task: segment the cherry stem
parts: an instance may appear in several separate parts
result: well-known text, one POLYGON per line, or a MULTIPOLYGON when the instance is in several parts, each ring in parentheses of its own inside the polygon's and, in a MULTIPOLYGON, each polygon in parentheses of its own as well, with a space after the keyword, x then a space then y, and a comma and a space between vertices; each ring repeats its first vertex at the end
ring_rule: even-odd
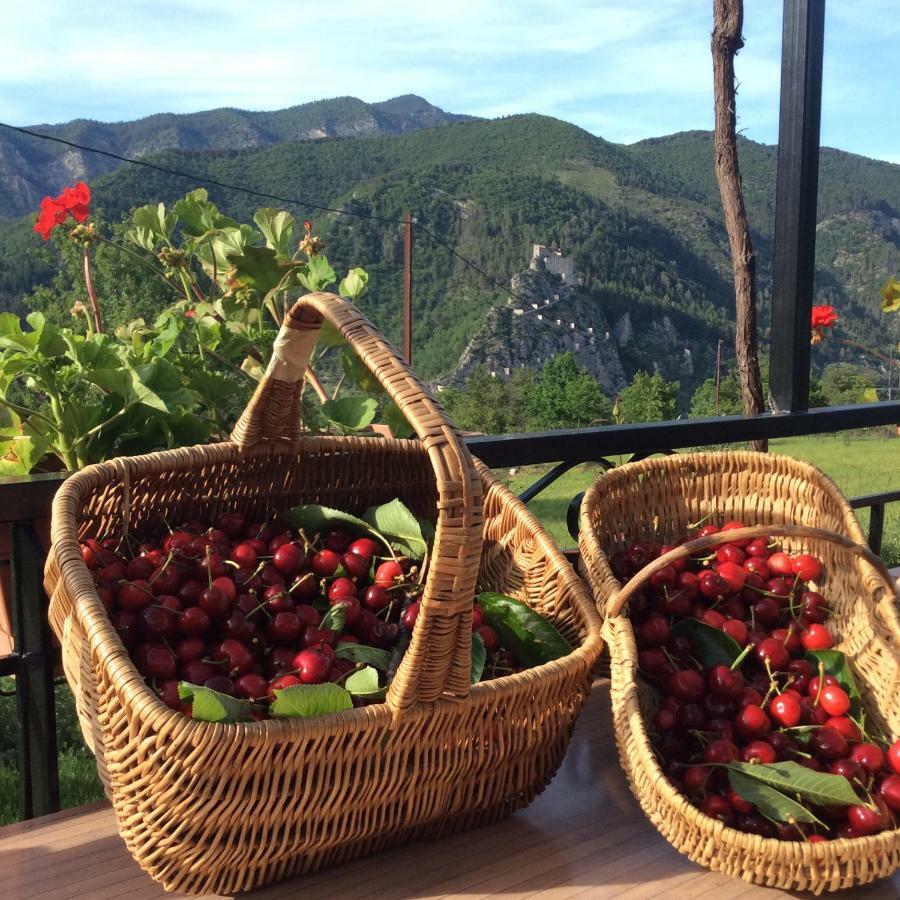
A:
POLYGON ((825 675, 825 666, 823 661, 820 660, 818 670, 819 675, 818 680, 816 697, 813 704, 814 706, 818 706, 824 685, 825 675))
POLYGON ((734 671, 738 669, 743 661, 752 650, 752 644, 747 644, 731 665, 730 670, 734 671))

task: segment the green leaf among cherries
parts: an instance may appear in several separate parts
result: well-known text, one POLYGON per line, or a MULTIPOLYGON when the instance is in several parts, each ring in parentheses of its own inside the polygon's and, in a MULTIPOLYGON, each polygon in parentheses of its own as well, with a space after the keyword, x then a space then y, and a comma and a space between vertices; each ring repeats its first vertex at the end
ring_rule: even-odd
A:
POLYGON ((277 717, 309 717, 351 709, 353 705, 351 695, 348 690, 334 683, 297 685, 274 691, 275 699, 269 709, 270 715, 277 717))
POLYGON ((391 653, 384 649, 348 642, 338 643, 335 649, 336 658, 348 660, 355 663, 362 663, 367 666, 371 666, 381 671, 387 671, 391 662, 391 653))
MULTIPOLYGON (((814 771, 791 760, 769 764, 734 762, 728 764, 729 776, 735 772, 774 788, 798 795, 804 800, 821 806, 854 805, 860 802, 849 781, 843 776, 814 771)), ((741 792, 736 786, 735 791, 741 792)))
POLYGON ((706 668, 718 665, 732 666, 744 649, 729 635, 720 629, 709 625, 694 618, 678 621, 671 630, 674 635, 689 638, 697 655, 706 668))
POLYGON ((745 800, 757 807, 760 813, 772 820, 784 823, 791 822, 804 822, 825 825, 820 820, 802 805, 764 782, 753 778, 740 771, 729 768, 729 781, 734 791, 745 800))
POLYGON ((231 723, 250 720, 251 703, 205 687, 185 682, 180 682, 178 688, 179 696, 184 700, 192 700, 192 718, 199 721, 231 723))
POLYGON ((365 697, 370 697, 374 694, 379 694, 383 690, 380 685, 378 672, 373 666, 366 666, 350 675, 344 682, 345 688, 351 695, 365 697))
POLYGON ((486 663, 487 653, 485 644, 483 638, 476 632, 472 632, 471 664, 470 683, 475 684, 481 680, 486 663))
POLYGON ((421 557, 427 550, 427 544, 420 522, 410 510, 398 498, 388 503, 371 507, 364 513, 363 517, 375 534, 383 535, 397 551, 411 557, 421 557))
POLYGON ((510 650, 518 661, 528 667, 538 666, 569 654, 572 650, 569 644, 550 622, 521 601, 495 592, 481 592, 476 600, 483 610, 486 622, 496 631, 502 645, 510 650))

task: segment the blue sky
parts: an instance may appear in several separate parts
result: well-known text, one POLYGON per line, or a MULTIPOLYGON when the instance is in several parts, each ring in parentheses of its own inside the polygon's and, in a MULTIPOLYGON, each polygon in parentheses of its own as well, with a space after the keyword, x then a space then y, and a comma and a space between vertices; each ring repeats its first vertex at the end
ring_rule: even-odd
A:
MULTIPOLYGON (((418 0, 249 3, 244 0, 182 0, 175 2, 40 0, 16 5, 0 34, 0 119, 20 125, 65 121, 77 117, 116 121, 163 111, 186 112, 222 106, 273 109, 331 96, 352 95, 371 101, 414 92, 447 110, 489 116, 537 111, 573 122, 612 141, 627 142, 686 129, 712 127, 710 54, 711 0, 571 0, 558 4, 480 0, 418 0)), ((900 163, 898 119, 900 20, 896 0, 828 0, 822 143, 900 163)), ((776 142, 782 5, 778 0, 745 0, 745 49, 738 57, 740 127, 749 138, 776 142)))

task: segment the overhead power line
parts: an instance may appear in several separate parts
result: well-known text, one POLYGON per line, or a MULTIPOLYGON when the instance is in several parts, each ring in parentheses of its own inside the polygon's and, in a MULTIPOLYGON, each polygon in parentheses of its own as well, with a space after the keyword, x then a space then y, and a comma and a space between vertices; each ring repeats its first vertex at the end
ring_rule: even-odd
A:
MULTIPOLYGON (((176 177, 290 205, 364 219, 399 225, 404 225, 403 220, 321 205, 303 198, 290 198, 249 188, 139 159, 128 157, 109 151, 6 123, 0 121, 0 126, 31 137, 60 144, 89 153, 100 155, 124 163, 145 168, 176 177)), ((520 297, 486 272, 421 223, 418 219, 414 219, 417 229, 425 234, 468 267, 483 277, 486 282, 517 300, 522 301, 520 297)))

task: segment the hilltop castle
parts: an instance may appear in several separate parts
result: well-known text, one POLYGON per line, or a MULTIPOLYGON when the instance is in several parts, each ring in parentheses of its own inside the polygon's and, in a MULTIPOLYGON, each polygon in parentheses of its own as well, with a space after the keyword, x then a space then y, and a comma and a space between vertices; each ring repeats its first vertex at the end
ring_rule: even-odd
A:
POLYGON ((547 272, 559 276, 565 285, 573 286, 578 283, 572 258, 564 255, 561 249, 554 245, 549 248, 541 244, 533 244, 532 257, 529 268, 534 271, 547 272))

